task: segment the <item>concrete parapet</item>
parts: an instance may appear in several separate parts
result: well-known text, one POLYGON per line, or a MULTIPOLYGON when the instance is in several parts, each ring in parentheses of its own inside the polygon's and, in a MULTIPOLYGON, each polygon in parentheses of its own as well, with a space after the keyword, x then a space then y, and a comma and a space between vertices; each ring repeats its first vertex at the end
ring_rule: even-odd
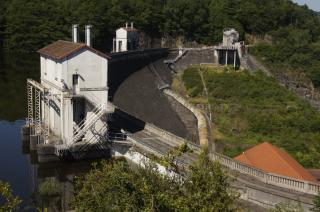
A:
POLYGON ((183 138, 177 136, 169 132, 159 128, 152 124, 148 123, 146 123, 145 127, 145 131, 146 130, 153 133, 158 135, 165 139, 169 140, 177 145, 181 145, 185 143, 187 143, 190 148, 196 151, 199 151, 200 149, 201 148, 197 145, 183 138))
POLYGON ((267 184, 289 189, 309 194, 316 195, 320 192, 320 184, 312 182, 297 179, 270 173, 264 171, 247 165, 226 156, 216 153, 210 153, 210 157, 214 160, 218 160, 221 164, 233 170, 239 171, 240 173, 247 174, 254 177, 267 184))
POLYGON ((208 146, 209 142, 208 137, 208 129, 206 119, 202 112, 198 109, 189 103, 182 97, 171 90, 170 89, 167 89, 163 90, 164 95, 165 94, 172 97, 173 98, 181 104, 188 109, 194 114, 197 119, 199 137, 200 145, 203 146, 208 146))

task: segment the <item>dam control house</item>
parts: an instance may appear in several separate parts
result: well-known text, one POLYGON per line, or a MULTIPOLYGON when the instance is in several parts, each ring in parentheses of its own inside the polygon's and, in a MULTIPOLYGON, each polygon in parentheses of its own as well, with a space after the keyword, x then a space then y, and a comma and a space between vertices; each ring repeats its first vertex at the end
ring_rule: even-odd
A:
POLYGON ((86 43, 78 43, 78 38, 77 25, 73 25, 73 42, 60 40, 53 43, 39 50, 41 65, 41 84, 29 78, 27 82, 28 90, 28 123, 35 126, 33 134, 30 138, 35 140, 39 144, 51 144, 55 146, 56 155, 61 155, 67 149, 71 149, 75 152, 80 152, 89 145, 98 145, 107 132, 107 125, 105 119, 108 112, 107 110, 108 88, 107 84, 108 64, 109 56, 91 47, 91 43, 90 32, 91 26, 85 26, 86 43))

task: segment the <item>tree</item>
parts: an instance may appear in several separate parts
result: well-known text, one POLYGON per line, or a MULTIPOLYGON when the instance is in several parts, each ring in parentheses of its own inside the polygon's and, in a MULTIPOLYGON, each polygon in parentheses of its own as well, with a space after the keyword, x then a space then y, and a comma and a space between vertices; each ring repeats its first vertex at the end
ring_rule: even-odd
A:
POLYGON ((320 212, 320 193, 315 197, 314 202, 315 205, 312 209, 312 211, 316 212, 320 212))
MULTIPOLYGON (((91 172, 84 177, 77 180, 77 188, 74 205, 77 210, 82 211, 186 211, 234 211, 237 198, 236 193, 230 188, 230 181, 228 177, 223 171, 218 163, 210 161, 206 150, 200 156, 198 161, 192 164, 184 177, 171 177, 159 173, 157 166, 154 162, 147 162, 145 168, 139 167, 130 167, 128 163, 122 160, 114 161, 105 161, 98 165, 96 164, 91 172)), ((185 146, 179 150, 186 151, 185 146)), ((169 157, 169 162, 172 158, 173 157, 169 157)))
POLYGON ((75 199, 75 206, 77 210, 82 211, 138 211, 149 210, 147 211, 161 210, 166 211, 174 207, 174 200, 179 197, 180 190, 177 182, 167 177, 159 174, 153 165, 147 165, 146 169, 138 168, 134 171, 124 160, 111 162, 107 161, 102 162, 99 168, 96 165, 93 170, 77 183, 79 189, 75 199))
POLYGON ((210 159, 207 150, 204 150, 197 161, 189 167, 190 171, 188 172, 187 179, 184 185, 184 189, 186 189, 185 206, 191 211, 235 211, 236 209, 235 201, 237 200, 238 194, 231 189, 230 180, 228 176, 223 170, 221 166, 217 161, 213 162, 210 159))
POLYGON ((1 201, 3 198, 4 202, 1 206, 0 204, 0 211, 14 211, 19 208, 17 207, 20 205, 21 201, 18 197, 16 197, 12 194, 12 190, 10 185, 7 183, 0 181, 0 197, 1 201))

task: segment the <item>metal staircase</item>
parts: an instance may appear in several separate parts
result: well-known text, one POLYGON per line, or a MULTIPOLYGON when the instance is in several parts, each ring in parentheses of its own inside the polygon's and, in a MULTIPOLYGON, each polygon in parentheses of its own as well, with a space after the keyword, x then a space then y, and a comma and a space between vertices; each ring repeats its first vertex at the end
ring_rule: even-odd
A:
POLYGON ((73 136, 72 143, 73 144, 79 141, 92 126, 106 113, 105 106, 106 105, 102 105, 100 106, 94 110, 92 114, 80 123, 79 127, 75 129, 73 136))
POLYGON ((91 114, 85 118, 78 124, 74 123, 73 128, 73 136, 71 141, 67 145, 63 144, 56 147, 55 153, 58 157, 63 158, 81 159, 89 153, 93 151, 102 153, 106 151, 107 147, 107 135, 108 129, 105 118, 105 114, 107 114, 107 108, 105 104, 101 104, 101 100, 92 93, 86 92, 83 96, 94 108, 91 112, 91 114), (102 121, 99 125, 95 124, 100 120, 102 121), (85 137, 89 135, 89 138, 85 137))

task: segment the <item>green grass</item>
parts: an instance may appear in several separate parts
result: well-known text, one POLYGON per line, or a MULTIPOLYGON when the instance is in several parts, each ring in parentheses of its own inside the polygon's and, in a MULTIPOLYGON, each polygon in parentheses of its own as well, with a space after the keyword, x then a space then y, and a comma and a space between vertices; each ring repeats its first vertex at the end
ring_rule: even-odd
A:
MULTIPOLYGON (((278 84, 274 78, 268 77, 261 73, 255 75, 251 75, 245 71, 234 71, 226 69, 216 68, 201 68, 205 81, 206 85, 209 91, 209 102, 212 104, 215 130, 219 132, 220 136, 215 140, 222 148, 223 153, 229 156, 234 157, 250 147, 265 141, 272 143, 279 147, 283 148, 296 158, 300 163, 306 167, 313 167, 320 168, 320 113, 306 102, 298 98, 297 96, 278 84)), ((193 98, 197 98, 204 95, 203 88, 199 72, 199 67, 194 66, 186 70, 182 78, 187 90, 188 95, 193 98)))

